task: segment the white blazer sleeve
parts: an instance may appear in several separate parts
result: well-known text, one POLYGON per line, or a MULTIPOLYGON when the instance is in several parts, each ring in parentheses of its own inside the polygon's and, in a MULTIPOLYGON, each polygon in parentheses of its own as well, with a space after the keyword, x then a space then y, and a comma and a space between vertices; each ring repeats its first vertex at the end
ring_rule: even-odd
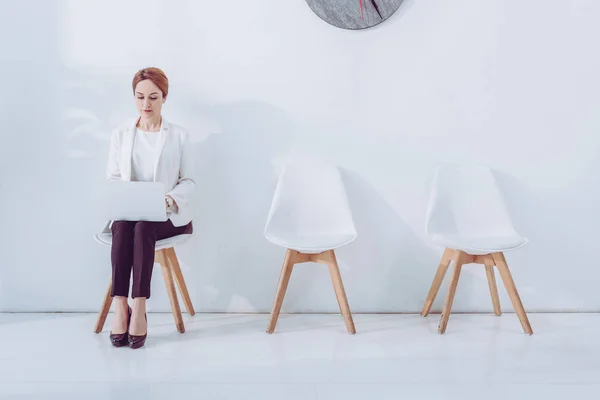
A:
POLYGON ((175 187, 169 192, 167 194, 173 198, 176 203, 179 210, 186 207, 191 200, 195 191, 196 182, 195 177, 195 171, 194 158, 192 153, 192 149, 190 141, 189 134, 186 132, 184 137, 182 153, 180 161, 178 182, 175 187))
POLYGON ((120 152, 121 147, 118 133, 118 129, 112 132, 110 143, 110 147, 108 161, 106 171, 106 175, 108 180, 121 180, 121 175, 119 166, 120 152))

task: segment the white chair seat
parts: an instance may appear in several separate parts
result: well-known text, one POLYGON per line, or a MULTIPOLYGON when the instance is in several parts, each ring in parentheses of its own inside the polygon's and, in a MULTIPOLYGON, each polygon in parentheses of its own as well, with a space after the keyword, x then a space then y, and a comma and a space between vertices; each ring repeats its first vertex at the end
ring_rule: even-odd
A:
MULTIPOLYGON (((182 244, 188 241, 193 235, 193 233, 187 233, 156 241, 155 251, 174 247, 182 244)), ((107 223, 103 230, 98 234, 94 235, 95 240, 100 243, 105 245, 112 246, 112 233, 109 227, 111 223, 107 223)))
MULTIPOLYGON (((183 234, 160 240, 156 241, 155 252, 163 249, 170 248, 180 245, 188 241, 192 236, 192 234, 183 234)), ((94 236, 99 243, 110 246, 112 245, 112 233, 101 233, 94 236)))
POLYGON ((430 236, 435 243, 446 248, 460 250, 468 254, 477 255, 483 255, 498 252, 503 252, 517 249, 524 246, 528 243, 528 239, 519 235, 491 236, 477 236, 454 234, 435 234, 430 236))
POLYGON ((292 234, 278 234, 274 232, 268 232, 265 236, 271 243, 306 254, 315 254, 345 246, 355 240, 357 236, 355 233, 334 233, 330 234, 322 233, 308 235, 292 234))

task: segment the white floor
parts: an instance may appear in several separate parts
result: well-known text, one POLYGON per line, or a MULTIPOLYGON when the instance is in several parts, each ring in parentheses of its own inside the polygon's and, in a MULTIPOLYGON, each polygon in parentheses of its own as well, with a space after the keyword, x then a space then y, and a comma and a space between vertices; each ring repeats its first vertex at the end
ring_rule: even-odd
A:
POLYGON ((96 314, 0 314, 0 399, 175 399, 181 396, 206 399, 472 399, 594 399, 600 397, 600 314, 529 314, 535 334, 531 337, 523 334, 516 316, 508 313, 503 316, 452 314, 445 336, 436 333, 439 314, 424 318, 417 315, 354 315, 358 334, 347 335, 341 315, 281 315, 275 335, 269 335, 264 332, 269 315, 200 314, 193 317, 185 316, 187 333, 176 333, 171 314, 149 314, 149 338, 144 349, 113 348, 108 341, 111 314, 101 335, 92 334, 96 314))

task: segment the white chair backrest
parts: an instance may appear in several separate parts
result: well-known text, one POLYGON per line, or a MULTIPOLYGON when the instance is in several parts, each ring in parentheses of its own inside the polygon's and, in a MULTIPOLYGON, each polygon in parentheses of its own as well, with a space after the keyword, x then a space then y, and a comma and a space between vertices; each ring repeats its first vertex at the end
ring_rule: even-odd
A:
POLYGON ((431 234, 454 234, 475 236, 484 235, 500 236, 516 234, 500 192, 490 169, 482 166, 439 166, 436 171, 431 192, 426 222, 426 233, 431 234))
POLYGON ((340 171, 335 166, 314 161, 295 161, 285 167, 279 179, 265 227, 265 234, 273 233, 282 234, 290 233, 307 237, 318 234, 348 233, 356 235, 353 219, 340 171))

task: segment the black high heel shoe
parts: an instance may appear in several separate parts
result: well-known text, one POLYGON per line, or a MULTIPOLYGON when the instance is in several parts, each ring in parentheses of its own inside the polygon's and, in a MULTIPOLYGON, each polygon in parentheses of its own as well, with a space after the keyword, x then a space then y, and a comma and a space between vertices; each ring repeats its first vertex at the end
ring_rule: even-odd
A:
MULTIPOLYGON (((137 349, 143 346, 144 346, 147 336, 147 331, 146 334, 142 335, 134 335, 128 334, 128 343, 129 347, 133 349, 137 349)), ((145 319, 147 323, 147 316, 145 313, 145 319)))
POLYGON ((109 337, 111 342, 113 346, 118 347, 122 347, 127 345, 128 343, 128 336, 127 331, 128 333, 132 312, 132 311, 131 307, 128 307, 128 312, 127 329, 125 333, 119 334, 112 334, 112 330, 109 337))

